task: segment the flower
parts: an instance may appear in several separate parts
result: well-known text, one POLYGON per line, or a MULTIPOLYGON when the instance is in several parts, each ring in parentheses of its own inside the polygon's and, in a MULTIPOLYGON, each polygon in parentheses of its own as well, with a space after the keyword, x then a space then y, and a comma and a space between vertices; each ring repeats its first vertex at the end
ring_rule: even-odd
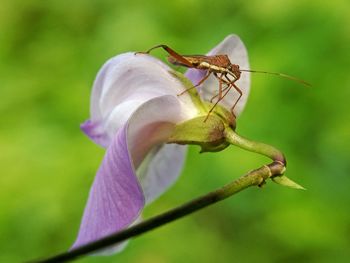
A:
MULTIPOLYGON (((99 239, 130 226, 140 215, 142 208, 156 198, 175 182, 182 168, 186 151, 186 146, 175 144, 165 144, 177 124, 187 121, 206 114, 196 103, 195 98, 188 93, 178 96, 185 88, 184 84, 166 64, 148 55, 129 53, 125 53, 117 56, 107 61, 99 72, 94 83, 91 99, 91 118, 81 125, 81 129, 96 143, 106 148, 106 153, 92 185, 82 220, 78 236, 73 246, 75 248, 99 239)), ((237 36, 231 34, 208 54, 227 54, 233 63, 241 64, 248 70, 247 54, 243 44, 237 36)), ((244 94, 239 103, 235 108, 236 117, 243 108, 249 92, 249 75, 246 74, 237 82, 244 94)), ((208 100, 216 92, 218 84, 214 78, 209 78, 200 88, 201 99, 208 100)), ((189 69, 186 75, 195 85, 206 72, 193 69, 189 69)), ((235 95, 229 95, 220 104, 228 108, 235 95)))

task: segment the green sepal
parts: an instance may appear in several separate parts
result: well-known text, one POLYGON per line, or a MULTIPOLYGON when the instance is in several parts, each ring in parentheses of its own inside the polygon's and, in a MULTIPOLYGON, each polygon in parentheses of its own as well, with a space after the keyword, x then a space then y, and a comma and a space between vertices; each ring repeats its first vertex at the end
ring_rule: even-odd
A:
POLYGON ((222 143, 216 146, 211 144, 208 145, 204 144, 200 146, 202 146, 200 152, 200 153, 209 152, 218 152, 223 150, 229 146, 230 144, 228 142, 224 141, 222 143))
MULTIPOLYGON (((216 105, 216 106, 211 114, 215 114, 222 118, 223 121, 234 131, 236 128, 236 120, 235 116, 232 115, 232 113, 222 106, 220 105, 216 105)), ((208 102, 204 101, 203 103, 206 108, 206 112, 210 112, 209 111, 213 106, 215 104, 208 102)))
POLYGON ((284 175, 278 175, 271 178, 274 182, 280 185, 282 185, 290 188, 302 190, 307 190, 304 187, 298 184, 290 179, 284 175))
POLYGON ((200 152, 215 152, 220 151, 226 148, 230 144, 226 142, 224 134, 225 126, 221 118, 214 114, 208 116, 200 116, 176 125, 172 133, 168 139, 167 143, 188 144, 198 145, 202 147, 200 152))

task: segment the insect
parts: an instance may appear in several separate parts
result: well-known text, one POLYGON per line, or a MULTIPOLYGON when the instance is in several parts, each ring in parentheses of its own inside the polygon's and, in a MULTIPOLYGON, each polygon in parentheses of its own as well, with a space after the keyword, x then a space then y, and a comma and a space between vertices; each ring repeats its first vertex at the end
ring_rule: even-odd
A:
POLYGON ((236 117, 233 110, 241 98, 243 94, 241 89, 235 84, 237 80, 239 80, 242 72, 264 73, 276 75, 290 79, 311 87, 311 85, 304 81, 288 75, 281 73, 262 71, 244 69, 240 69, 239 65, 231 63, 228 55, 214 55, 210 56, 200 55, 181 55, 166 45, 162 44, 151 48, 145 52, 138 52, 135 54, 149 54, 153 49, 162 48, 169 54, 168 59, 169 62, 174 65, 183 66, 189 68, 193 68, 201 70, 206 70, 206 73, 202 79, 195 85, 185 90, 177 95, 179 96, 191 89, 200 86, 212 73, 219 82, 219 86, 218 93, 210 99, 211 104, 217 97, 216 101, 213 105, 204 121, 206 121, 211 113, 220 101, 222 101, 232 88, 236 90, 239 95, 230 110, 233 116, 236 117))

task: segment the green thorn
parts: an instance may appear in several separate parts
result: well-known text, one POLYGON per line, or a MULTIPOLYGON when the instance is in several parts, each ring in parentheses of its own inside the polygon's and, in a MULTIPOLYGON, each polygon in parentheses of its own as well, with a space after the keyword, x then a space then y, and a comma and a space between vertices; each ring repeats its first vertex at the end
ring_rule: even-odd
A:
POLYGON ((274 182, 280 185, 282 185, 290 188, 302 190, 307 190, 304 187, 298 184, 287 177, 283 175, 278 175, 280 176, 275 176, 271 178, 274 182))

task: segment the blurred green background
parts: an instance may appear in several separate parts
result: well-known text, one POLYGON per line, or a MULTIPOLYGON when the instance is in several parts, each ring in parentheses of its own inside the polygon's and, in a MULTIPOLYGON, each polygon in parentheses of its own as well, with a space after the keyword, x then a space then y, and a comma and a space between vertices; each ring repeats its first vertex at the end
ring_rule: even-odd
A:
MULTIPOLYGON (((282 150, 288 158, 287 175, 306 187, 307 191, 291 190, 269 182, 263 189, 251 188, 230 199, 203 210, 191 216, 134 239, 123 253, 107 257, 86 257, 78 262, 135 262, 139 263, 186 262, 346 262, 350 257, 350 121, 350 73, 350 5, 347 0, 323 1, 257 1, 205 1, 201 0, 173 1, 90 1, 84 0, 64 1, 2 0, 0 7, 0 187, 0 262, 21 262, 66 250, 74 241, 90 186, 105 151, 86 138, 79 130, 79 124, 89 116, 89 99, 91 86, 97 71, 107 59, 121 52, 145 50, 158 43, 167 43, 182 53, 205 53, 230 33, 237 33, 247 45, 252 69, 284 72, 305 79, 314 85, 310 89, 288 80, 266 75, 253 75, 250 99, 238 123, 238 133, 249 138, 271 144, 282 150)), ((144 211, 146 217, 162 212, 219 186, 265 163, 266 159, 233 147, 216 154, 198 154, 198 147, 191 147, 183 174, 173 188, 144 211)), ((165 53, 158 52, 159 57, 165 58, 165 53)))

